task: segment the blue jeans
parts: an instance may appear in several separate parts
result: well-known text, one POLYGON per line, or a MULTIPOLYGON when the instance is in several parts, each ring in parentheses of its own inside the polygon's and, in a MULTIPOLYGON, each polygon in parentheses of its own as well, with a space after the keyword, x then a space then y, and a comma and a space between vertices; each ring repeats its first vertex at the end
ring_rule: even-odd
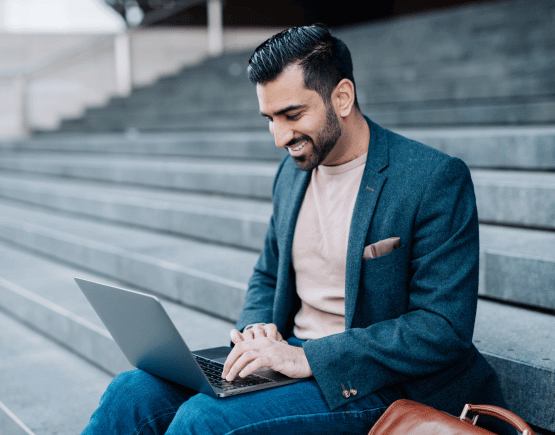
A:
POLYGON ((149 374, 141 370, 132 370, 116 376, 102 397, 98 408, 93 414, 82 435, 103 434, 147 435, 226 434, 326 434, 333 433, 366 434, 389 405, 379 394, 372 394, 334 410, 330 411, 316 382, 312 380, 226 398, 216 398, 196 392, 149 374))

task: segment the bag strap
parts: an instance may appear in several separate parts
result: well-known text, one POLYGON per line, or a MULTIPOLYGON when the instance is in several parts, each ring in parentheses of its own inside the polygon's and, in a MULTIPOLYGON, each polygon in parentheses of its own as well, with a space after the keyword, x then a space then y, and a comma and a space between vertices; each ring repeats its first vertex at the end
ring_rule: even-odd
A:
POLYGON ((514 413, 502 408, 490 405, 476 405, 466 404, 460 417, 461 421, 467 421, 466 416, 468 412, 474 415, 473 423, 475 426, 479 415, 484 415, 497 418, 511 425, 524 435, 534 435, 534 433, 528 424, 514 413))

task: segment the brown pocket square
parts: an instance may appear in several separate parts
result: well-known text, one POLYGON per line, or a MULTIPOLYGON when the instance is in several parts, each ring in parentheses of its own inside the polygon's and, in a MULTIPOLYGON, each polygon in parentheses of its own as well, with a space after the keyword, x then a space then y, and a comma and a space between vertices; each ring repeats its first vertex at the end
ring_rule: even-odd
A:
POLYGON ((365 247, 363 253, 363 259, 369 259, 378 257, 389 253, 400 247, 400 237, 393 237, 391 238, 385 239, 372 244, 365 247))

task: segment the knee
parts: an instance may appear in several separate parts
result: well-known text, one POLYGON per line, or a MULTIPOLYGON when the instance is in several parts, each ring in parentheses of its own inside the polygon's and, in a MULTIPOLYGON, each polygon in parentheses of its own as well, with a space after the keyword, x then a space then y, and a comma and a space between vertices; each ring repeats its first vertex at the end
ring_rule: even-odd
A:
POLYGON ((125 372, 119 374, 111 381, 101 399, 101 403, 107 401, 118 400, 130 396, 141 395, 145 385, 148 381, 149 374, 140 370, 133 370, 125 372))
POLYGON ((188 395, 174 385, 141 370, 132 370, 118 375, 112 380, 101 399, 99 407, 93 414, 89 423, 83 434, 125 433, 158 434, 164 433, 181 403, 187 399, 188 395))
POLYGON ((170 406, 177 404, 176 409, 185 397, 181 398, 181 392, 165 381, 142 370, 137 369, 121 373, 116 376, 109 385, 99 404, 117 408, 122 406, 128 408, 143 408, 148 409, 154 404, 158 405, 162 402, 169 401, 174 402, 167 405, 170 406))
POLYGON ((191 435, 218 434, 226 433, 232 429, 232 419, 228 414, 229 410, 225 403, 226 401, 213 398, 204 394, 198 394, 191 398, 179 408, 173 421, 168 430, 167 434, 191 435))

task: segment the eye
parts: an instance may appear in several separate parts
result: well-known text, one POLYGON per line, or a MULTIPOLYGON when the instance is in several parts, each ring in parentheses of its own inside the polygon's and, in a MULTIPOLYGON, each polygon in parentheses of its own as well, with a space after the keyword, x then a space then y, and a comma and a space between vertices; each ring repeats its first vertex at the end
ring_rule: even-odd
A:
POLYGON ((291 114, 286 116, 286 118, 287 120, 292 121, 297 120, 300 116, 301 113, 299 112, 300 113, 291 114))

